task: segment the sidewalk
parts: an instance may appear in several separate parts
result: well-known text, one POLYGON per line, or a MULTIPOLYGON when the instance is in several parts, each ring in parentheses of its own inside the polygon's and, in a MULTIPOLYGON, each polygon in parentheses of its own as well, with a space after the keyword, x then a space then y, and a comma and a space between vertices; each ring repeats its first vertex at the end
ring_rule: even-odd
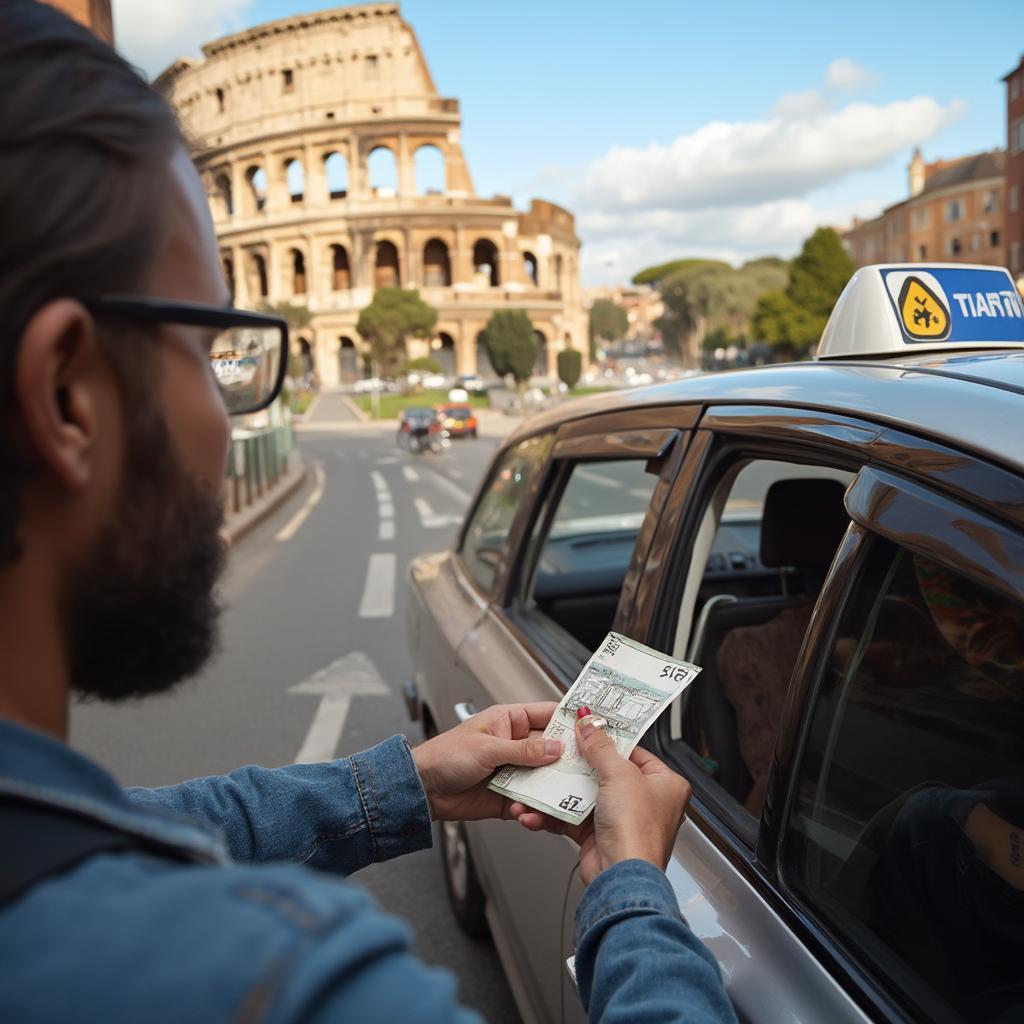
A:
POLYGON ((287 473, 280 478, 276 486, 266 492, 250 505, 236 513, 227 514, 220 534, 228 547, 236 545, 239 539, 265 519, 284 503, 305 481, 307 474, 307 466, 298 449, 293 449, 289 456, 289 468, 287 473))

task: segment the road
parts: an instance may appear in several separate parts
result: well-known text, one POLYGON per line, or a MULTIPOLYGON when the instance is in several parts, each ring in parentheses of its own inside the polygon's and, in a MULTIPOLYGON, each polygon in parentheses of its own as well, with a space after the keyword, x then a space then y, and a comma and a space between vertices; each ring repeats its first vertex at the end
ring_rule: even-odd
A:
MULTIPOLYGON (((340 658, 358 652, 369 658, 385 684, 386 694, 353 696, 337 747, 338 755, 364 748, 398 731, 420 739, 419 727, 409 722, 398 693, 409 672, 404 633, 405 565, 416 554, 445 547, 495 447, 495 440, 459 441, 445 454, 414 456, 396 451, 391 433, 351 424, 346 430, 302 435, 299 447, 315 471, 301 490, 233 550, 223 592, 226 604, 221 653, 201 676, 168 695, 126 706, 77 705, 72 712, 71 743, 106 764, 126 785, 162 785, 255 763, 270 766, 291 763, 305 747, 321 698, 314 692, 289 693, 289 689, 340 658)), ((412 922, 419 956, 456 972, 461 999, 491 1021, 515 1023, 519 1018, 493 948, 462 936, 448 910, 437 848, 364 870, 357 880, 372 890, 384 908, 412 922)), ((334 408, 321 410, 335 420, 334 408)))

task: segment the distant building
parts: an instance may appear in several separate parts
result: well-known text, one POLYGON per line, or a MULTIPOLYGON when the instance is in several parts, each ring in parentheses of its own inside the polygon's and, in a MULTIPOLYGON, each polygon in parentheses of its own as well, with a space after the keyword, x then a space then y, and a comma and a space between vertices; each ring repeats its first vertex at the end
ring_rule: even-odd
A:
POLYGON ((908 171, 908 198, 884 210, 880 216, 866 222, 855 218, 853 226, 842 233, 844 242, 856 266, 880 263, 929 262, 959 262, 1002 266, 1006 264, 1006 242, 1004 224, 1006 205, 1006 153, 999 149, 950 160, 937 160, 926 164, 919 149, 915 149, 908 171))
POLYGON ((1007 145, 1006 178, 1007 203, 1005 218, 1005 229, 1009 268, 1018 280, 1018 287, 1024 286, 1024 55, 1019 65, 1004 78, 1007 88, 1007 145))
POLYGON ((655 322, 664 312, 664 304, 658 291, 648 285, 617 285, 591 287, 583 290, 583 300, 585 308, 589 310, 597 299, 609 299, 621 307, 626 313, 628 324, 626 340, 654 341, 660 339, 660 333, 654 326, 655 322))
POLYGON ((98 36, 107 42, 113 44, 113 24, 110 0, 44 0, 68 14, 75 19, 88 27, 98 36))
POLYGON ((208 192, 226 278, 239 305, 289 302, 309 307, 311 326, 296 332, 296 346, 326 384, 359 376, 368 346, 355 330, 357 319, 377 288, 393 285, 416 288, 439 311, 435 337, 409 345, 409 356, 433 355, 447 372, 493 374, 480 336, 493 311, 520 308, 529 315, 540 343, 536 372, 555 377, 558 350, 572 345, 587 357, 587 325, 579 290, 578 240, 572 213, 552 203, 534 199, 527 212, 519 212, 508 197, 476 195, 462 148, 459 101, 439 94, 413 28, 402 17, 397 3, 372 3, 283 18, 205 44, 203 60, 179 59, 157 79, 199 145, 195 160, 208 192))

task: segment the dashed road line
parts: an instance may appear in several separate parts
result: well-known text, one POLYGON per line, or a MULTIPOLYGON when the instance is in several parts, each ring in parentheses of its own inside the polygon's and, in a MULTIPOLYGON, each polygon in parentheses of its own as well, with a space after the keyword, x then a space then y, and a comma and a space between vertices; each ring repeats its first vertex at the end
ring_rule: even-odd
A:
POLYGON ((409 482, 418 482, 421 478, 414 468, 406 465, 402 467, 402 473, 405 480, 409 482))
POLYGON ((378 536, 379 540, 384 541, 393 540, 395 537, 395 524, 393 520, 389 519, 385 520, 383 518, 379 524, 379 531, 378 536))
POLYGON ((314 489, 304 504, 275 536, 275 540, 281 542, 290 540, 302 525, 313 509, 320 501, 324 492, 325 476, 322 463, 317 462, 314 466, 316 481, 314 489))
POLYGON ((395 553, 374 553, 370 555, 359 612, 359 618, 389 618, 394 614, 396 558, 395 553))

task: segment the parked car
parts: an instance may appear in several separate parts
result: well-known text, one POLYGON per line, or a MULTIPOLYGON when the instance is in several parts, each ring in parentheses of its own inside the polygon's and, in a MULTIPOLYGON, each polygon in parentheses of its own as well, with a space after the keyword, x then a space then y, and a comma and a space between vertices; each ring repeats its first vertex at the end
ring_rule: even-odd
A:
POLYGON ((452 437, 469 437, 476 438, 478 433, 478 423, 475 413, 470 406, 456 403, 440 404, 436 408, 439 419, 452 437))
MULTIPOLYGON (((686 920, 716 956, 740 1020, 752 1022, 1024 1020, 1020 846, 1024 815, 1024 310, 1008 273, 991 268, 919 266, 862 268, 844 292, 827 326, 817 361, 702 376, 565 403, 526 421, 502 444, 450 551, 413 561, 406 621, 415 674, 405 688, 411 713, 433 734, 496 702, 558 700, 609 628, 704 667, 696 681, 649 730, 642 743, 692 781, 693 798, 666 871, 686 920)), ((582 891, 572 842, 493 821, 444 825, 440 839, 450 902, 459 922, 472 934, 491 932, 524 1021, 574 1023, 586 1019, 565 965, 573 950, 573 916, 582 891)))
POLYGON ((487 387, 483 378, 475 374, 460 374, 456 379, 455 386, 460 387, 471 394, 487 394, 487 387))

